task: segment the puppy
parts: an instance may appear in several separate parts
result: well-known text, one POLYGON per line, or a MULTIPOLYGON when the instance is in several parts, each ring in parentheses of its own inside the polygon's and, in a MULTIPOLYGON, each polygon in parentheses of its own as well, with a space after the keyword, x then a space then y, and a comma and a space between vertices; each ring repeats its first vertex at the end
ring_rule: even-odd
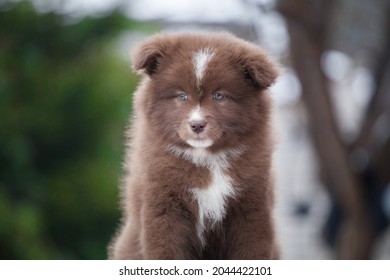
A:
POLYGON ((277 259, 277 254, 272 215, 273 203, 273 178, 271 170, 273 146, 270 119, 271 102, 266 89, 274 83, 278 73, 277 68, 261 48, 226 33, 213 34, 158 34, 145 41, 134 50, 132 57, 134 70, 143 75, 143 79, 134 95, 134 110, 128 140, 128 149, 125 161, 125 175, 122 192, 123 219, 121 227, 109 248, 109 258, 114 259, 277 259))

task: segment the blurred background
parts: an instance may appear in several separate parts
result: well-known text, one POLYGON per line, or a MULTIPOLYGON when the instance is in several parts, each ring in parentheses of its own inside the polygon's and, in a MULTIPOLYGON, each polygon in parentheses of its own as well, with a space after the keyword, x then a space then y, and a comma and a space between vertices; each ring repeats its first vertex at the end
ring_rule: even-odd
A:
POLYGON ((390 68, 390 0, 231 0, 218 1, 198 0, 145 0, 141 1, 105 0, 34 0, 30 1, 0 0, 0 259, 105 259, 107 245, 115 231, 120 217, 118 193, 123 153, 123 135, 131 109, 131 96, 138 79, 131 71, 128 53, 133 44, 160 30, 176 31, 229 31, 244 39, 260 44, 282 65, 283 71, 276 85, 271 89, 275 104, 274 119, 279 141, 275 158, 277 177, 277 198, 275 218, 284 259, 390 259, 390 68))

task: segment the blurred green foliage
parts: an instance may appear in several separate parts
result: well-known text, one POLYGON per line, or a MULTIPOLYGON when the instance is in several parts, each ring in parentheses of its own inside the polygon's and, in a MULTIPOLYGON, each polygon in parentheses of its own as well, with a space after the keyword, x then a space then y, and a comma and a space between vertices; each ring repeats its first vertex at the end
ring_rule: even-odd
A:
POLYGON ((123 132, 131 107, 131 94, 134 89, 136 81, 126 61, 119 57, 117 37, 124 31, 137 29, 138 25, 117 12, 98 18, 85 18, 75 23, 67 23, 66 18, 53 13, 37 14, 30 2, 0 4, 0 259, 106 259, 106 247, 119 221, 118 200, 118 184, 121 173, 123 132))

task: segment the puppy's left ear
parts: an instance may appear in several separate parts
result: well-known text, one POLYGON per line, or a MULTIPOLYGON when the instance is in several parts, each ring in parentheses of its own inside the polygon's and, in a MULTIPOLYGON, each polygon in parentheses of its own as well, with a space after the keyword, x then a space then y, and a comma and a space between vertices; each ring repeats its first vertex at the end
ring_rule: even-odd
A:
POLYGON ((275 83, 276 79, 279 74, 279 68, 276 63, 273 62, 265 53, 262 49, 252 49, 249 53, 245 60, 241 63, 244 71, 244 77, 248 80, 255 86, 261 89, 266 89, 275 83))
POLYGON ((131 53, 133 68, 134 71, 137 72, 145 73, 150 76, 156 73, 159 64, 159 60, 161 59, 163 55, 161 51, 155 46, 151 44, 145 44, 137 47, 131 53))
POLYGON ((153 36, 137 46, 130 53, 132 61, 133 69, 134 71, 146 74, 151 76, 157 72, 162 61, 164 57, 168 55, 170 46, 174 43, 171 37, 161 33, 153 36))

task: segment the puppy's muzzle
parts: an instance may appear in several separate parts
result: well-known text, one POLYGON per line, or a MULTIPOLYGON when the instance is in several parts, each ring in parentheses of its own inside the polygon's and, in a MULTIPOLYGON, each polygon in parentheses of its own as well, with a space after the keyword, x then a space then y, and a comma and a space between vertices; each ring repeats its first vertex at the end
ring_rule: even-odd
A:
POLYGON ((193 121, 189 122, 190 127, 191 125, 191 130, 197 134, 199 134, 204 131, 205 128, 207 123, 205 121, 195 120, 197 121, 193 121))

